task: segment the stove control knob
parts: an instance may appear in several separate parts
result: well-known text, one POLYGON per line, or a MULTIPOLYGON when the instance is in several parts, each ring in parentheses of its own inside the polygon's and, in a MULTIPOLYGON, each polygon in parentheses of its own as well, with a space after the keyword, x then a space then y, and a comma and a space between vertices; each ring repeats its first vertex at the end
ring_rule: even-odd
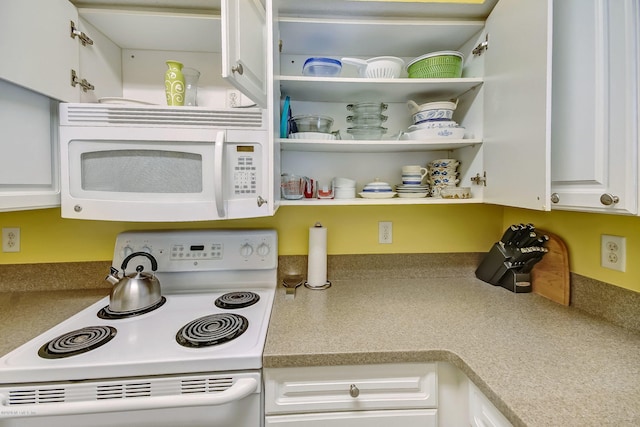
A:
POLYGON ((240 249, 240 253, 243 257, 247 258, 252 255, 252 254, 254 250, 252 246, 248 243, 246 243, 242 245, 240 249))
POLYGON ((142 252, 151 254, 152 252, 152 251, 151 247, 150 247, 146 245, 144 245, 141 249, 140 251, 142 252))
POLYGON ((263 257, 267 256, 270 252, 270 248, 268 244, 264 243, 261 243, 257 248, 257 254, 263 257))
POLYGON ((128 245, 127 245, 122 248, 122 254, 124 258, 125 258, 132 254, 134 251, 132 247, 128 245))

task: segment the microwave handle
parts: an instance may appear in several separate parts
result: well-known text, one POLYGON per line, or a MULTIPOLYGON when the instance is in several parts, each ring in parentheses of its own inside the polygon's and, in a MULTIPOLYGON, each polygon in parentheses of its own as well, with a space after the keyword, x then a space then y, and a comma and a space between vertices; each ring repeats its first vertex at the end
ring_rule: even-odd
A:
POLYGON ((225 212, 223 196, 223 168, 225 136, 225 131, 217 131, 214 147, 214 196, 217 210, 220 218, 225 218, 225 212))

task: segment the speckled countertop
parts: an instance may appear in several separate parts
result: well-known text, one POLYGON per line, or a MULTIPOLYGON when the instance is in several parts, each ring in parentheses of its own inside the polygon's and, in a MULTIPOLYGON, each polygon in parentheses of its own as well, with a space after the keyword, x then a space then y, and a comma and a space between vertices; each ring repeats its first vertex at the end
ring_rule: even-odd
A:
MULTIPOLYGON (((283 287, 277 290, 264 356, 264 367, 273 367, 444 361, 452 363, 464 372, 515 426, 640 426, 640 334, 637 330, 620 327, 573 308, 554 303, 534 294, 515 294, 475 279, 473 273, 480 254, 430 254, 426 255, 365 255, 329 257, 329 268, 333 286, 324 292, 299 287, 294 300, 285 299, 283 287)), ((74 271, 87 271, 74 281, 69 280, 69 265, 4 266, 1 270, 0 315, 0 355, 4 354, 107 295, 109 290, 102 279, 109 263, 96 262, 73 266, 74 271), (32 284, 23 278, 36 278, 32 284), (42 283, 43 271, 48 280, 42 283)), ((306 256, 281 259, 281 274, 306 271, 306 256)), ((637 324, 637 295, 623 295, 636 308, 629 317, 631 326, 637 324)), ((595 292, 590 299, 607 301, 606 294, 595 292)), ((626 305, 616 303, 615 308, 622 310, 626 305)))
POLYGON ((574 309, 554 303, 534 294, 515 294, 472 278, 450 278, 387 280, 336 280, 328 290, 310 290, 299 286, 295 300, 286 299, 282 287, 277 291, 264 356, 264 367, 312 366, 427 361, 449 361, 463 371, 516 426, 640 426, 640 334, 597 319, 574 309))

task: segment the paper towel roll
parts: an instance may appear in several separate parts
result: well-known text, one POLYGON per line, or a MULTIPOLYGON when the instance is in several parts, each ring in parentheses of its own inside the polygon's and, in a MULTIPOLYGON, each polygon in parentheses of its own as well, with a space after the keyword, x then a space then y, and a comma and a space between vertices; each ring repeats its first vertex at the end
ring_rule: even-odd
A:
POLYGON ((326 247, 327 241, 327 229, 317 222, 314 227, 310 227, 309 232, 308 268, 307 275, 307 281, 306 286, 310 288, 315 288, 326 287, 327 283, 327 251, 326 247))

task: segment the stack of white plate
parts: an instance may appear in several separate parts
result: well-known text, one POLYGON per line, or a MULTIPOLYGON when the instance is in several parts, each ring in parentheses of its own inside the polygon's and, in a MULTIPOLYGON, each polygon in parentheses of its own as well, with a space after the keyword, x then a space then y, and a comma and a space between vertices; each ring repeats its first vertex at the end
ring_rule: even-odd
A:
POLYGON ((425 197, 429 195, 429 185, 421 185, 400 184, 396 186, 396 190, 399 198, 421 198, 425 197))

